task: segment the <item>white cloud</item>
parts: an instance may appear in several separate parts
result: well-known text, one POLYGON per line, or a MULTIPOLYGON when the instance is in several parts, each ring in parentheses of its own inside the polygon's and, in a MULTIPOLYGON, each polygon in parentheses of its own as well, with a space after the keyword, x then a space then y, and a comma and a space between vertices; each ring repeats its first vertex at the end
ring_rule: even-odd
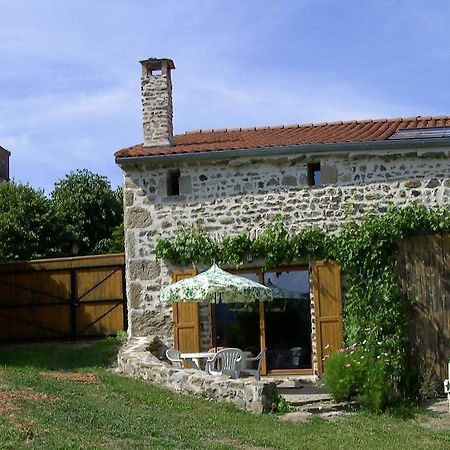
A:
POLYGON ((40 125, 55 121, 71 120, 77 117, 87 118, 101 115, 103 117, 116 114, 120 111, 127 111, 134 106, 130 101, 136 90, 128 85, 123 85, 107 89, 100 89, 93 92, 73 91, 66 94, 58 93, 47 93, 7 99, 3 101, 0 116, 3 121, 3 126, 26 123, 36 125, 40 125))
POLYGON ((105 116, 117 114, 121 110, 128 110, 130 106, 129 102, 130 92, 122 87, 106 91, 99 91, 92 94, 82 93, 65 97, 55 97, 48 100, 52 106, 45 114, 45 120, 70 120, 71 118, 85 116, 96 116, 100 115, 105 116))

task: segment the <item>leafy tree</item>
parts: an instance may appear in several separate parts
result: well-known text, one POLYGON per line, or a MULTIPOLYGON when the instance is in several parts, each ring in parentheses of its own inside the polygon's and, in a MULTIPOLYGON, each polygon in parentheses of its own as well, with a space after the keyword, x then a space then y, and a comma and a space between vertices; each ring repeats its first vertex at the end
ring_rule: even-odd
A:
POLYGON ((123 218, 122 201, 122 192, 120 188, 115 191, 111 189, 110 183, 106 177, 91 172, 87 170, 79 170, 68 174, 65 178, 57 182, 51 194, 51 198, 58 220, 63 226, 65 230, 65 235, 60 245, 64 254, 69 255, 77 254, 82 255, 109 252, 109 243, 113 230, 122 223, 123 218))
POLYGON ((113 253, 119 253, 124 252, 124 226, 123 222, 115 228, 112 233, 111 237, 108 242, 108 252, 113 253))
POLYGON ((114 228, 110 238, 105 238, 99 241, 96 245, 94 249, 94 254, 119 253, 124 252, 124 226, 123 221, 121 224, 114 228))
POLYGON ((43 190, 36 190, 27 184, 22 184, 11 181, 0 184, 0 261, 15 261, 57 256, 61 253, 56 243, 62 232, 61 228, 55 218, 54 211, 50 200, 45 197, 43 190))

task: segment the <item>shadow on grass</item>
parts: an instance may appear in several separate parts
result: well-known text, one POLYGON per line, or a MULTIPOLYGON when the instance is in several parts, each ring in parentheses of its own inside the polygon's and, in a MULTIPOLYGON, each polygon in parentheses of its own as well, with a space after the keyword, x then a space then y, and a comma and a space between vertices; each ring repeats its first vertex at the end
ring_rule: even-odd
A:
POLYGON ((53 370, 69 370, 80 369, 90 367, 106 367, 112 364, 114 360, 121 343, 119 339, 115 338, 107 338, 103 340, 85 341, 81 343, 37 343, 26 345, 16 345, 4 346, 0 348, 0 365, 11 367, 26 367, 53 370))
POLYGON ((387 408, 386 413, 392 417, 405 420, 409 420, 415 417, 416 414, 424 412, 417 404, 413 404, 399 403, 401 404, 391 406, 387 408))

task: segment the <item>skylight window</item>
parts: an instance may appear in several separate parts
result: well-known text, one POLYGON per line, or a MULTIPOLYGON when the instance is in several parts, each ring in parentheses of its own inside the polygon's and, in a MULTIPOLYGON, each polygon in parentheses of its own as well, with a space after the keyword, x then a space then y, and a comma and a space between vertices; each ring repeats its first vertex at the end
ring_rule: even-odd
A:
POLYGON ((436 138, 441 138, 450 137, 450 128, 444 127, 437 127, 433 128, 422 128, 406 129, 402 129, 397 131, 388 138, 393 140, 408 139, 413 139, 436 138))

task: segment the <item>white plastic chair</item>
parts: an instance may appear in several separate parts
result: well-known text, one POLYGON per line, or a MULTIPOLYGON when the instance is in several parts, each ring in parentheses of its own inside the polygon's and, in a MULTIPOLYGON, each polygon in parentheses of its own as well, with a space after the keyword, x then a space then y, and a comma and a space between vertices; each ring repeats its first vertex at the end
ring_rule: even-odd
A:
POLYGON ((261 351, 256 357, 245 357, 241 369, 241 373, 245 373, 253 376, 259 382, 261 378, 260 373, 261 366, 263 357, 267 349, 265 346, 261 351))
POLYGON ((219 350, 216 354, 206 361, 205 371, 210 374, 215 376, 220 375, 229 375, 235 378, 239 378, 240 372, 241 364, 244 358, 244 354, 243 351, 237 348, 227 348, 225 349, 219 350))
POLYGON ((179 368, 183 368, 183 361, 180 357, 180 352, 176 349, 173 347, 166 350, 166 356, 173 366, 179 368))
POLYGON ((450 359, 449 357, 448 366, 448 379, 444 380, 444 391, 447 395, 448 400, 449 404, 449 413, 450 411, 450 359))

